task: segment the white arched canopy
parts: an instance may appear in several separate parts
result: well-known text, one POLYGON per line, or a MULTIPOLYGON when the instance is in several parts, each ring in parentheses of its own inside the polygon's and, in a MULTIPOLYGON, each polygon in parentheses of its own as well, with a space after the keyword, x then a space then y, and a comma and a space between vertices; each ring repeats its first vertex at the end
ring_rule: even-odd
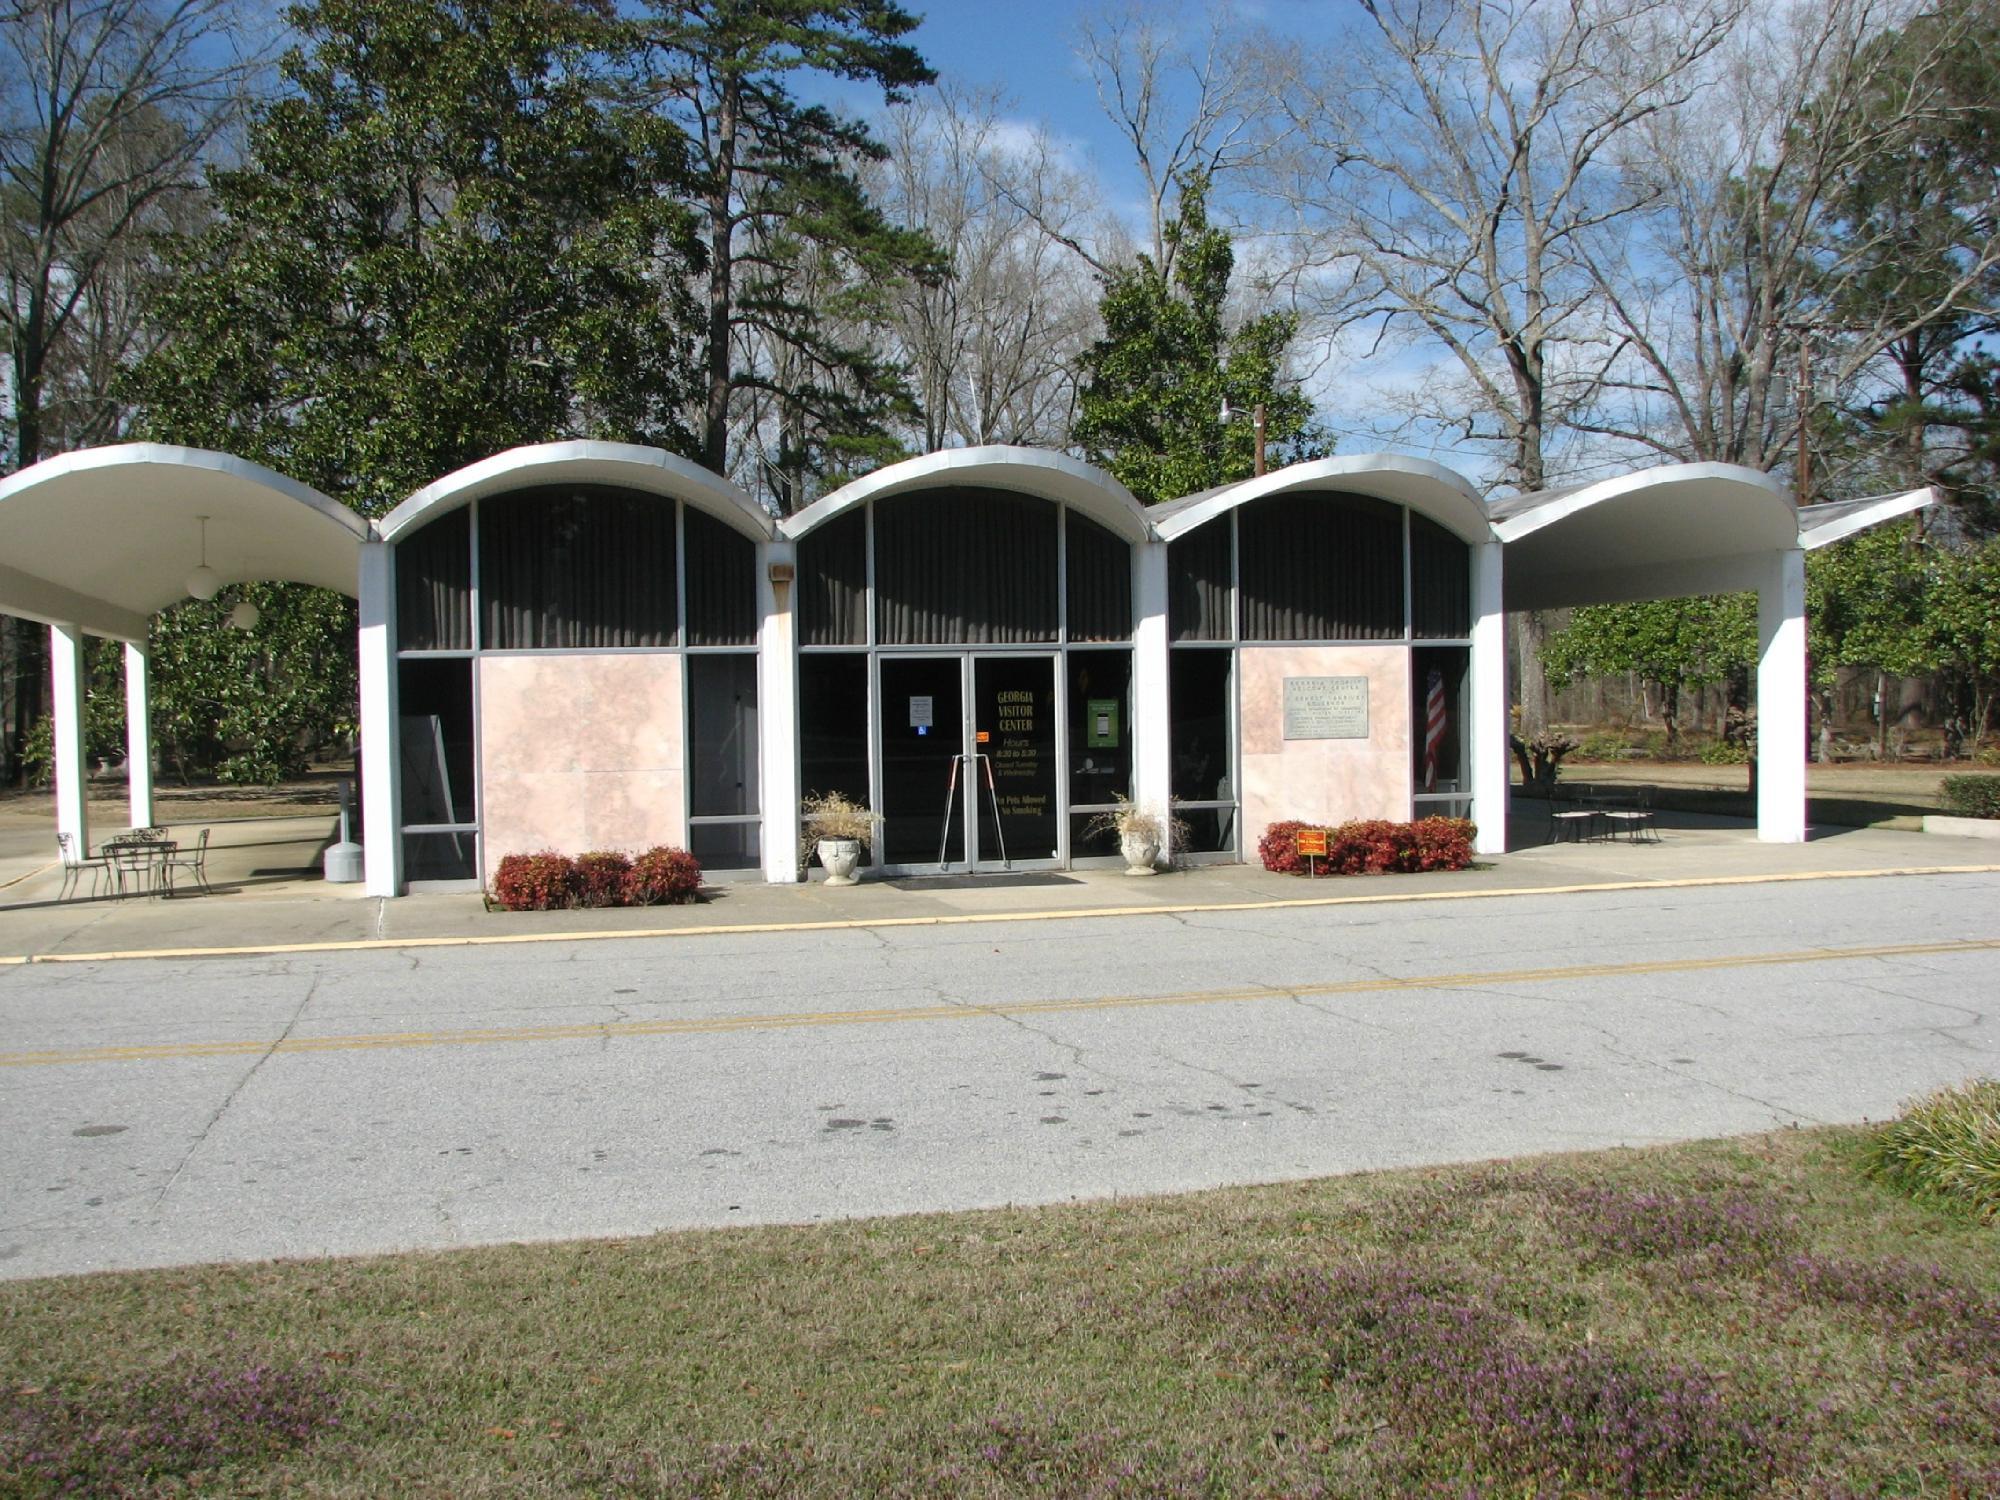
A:
POLYGON ((53 764, 58 830, 79 853, 89 847, 83 724, 85 635, 124 640, 129 814, 135 827, 153 820, 146 644, 150 616, 187 596, 189 576, 205 563, 219 585, 257 581, 299 582, 357 595, 361 553, 371 533, 365 519, 321 493, 262 466, 227 454, 162 444, 127 444, 71 452, 35 465, 0 482, 0 611, 48 624, 53 685, 53 764))
POLYGON ((1474 487, 1460 473, 1429 461, 1395 453, 1338 456, 1304 462, 1155 507, 1150 515, 1161 539, 1174 540, 1232 509, 1261 499, 1304 492, 1358 495, 1403 505, 1439 524, 1470 545, 1494 540, 1485 510, 1474 487))
POLYGON ((1510 611, 1688 596, 1757 588, 1762 566, 1771 555, 1800 548, 1799 517, 1789 487, 1768 473, 1732 465, 1702 463, 1662 466, 1570 489, 1503 499, 1491 506, 1495 530, 1504 545, 1506 601, 1510 611))
POLYGON ((1129 490, 1104 471, 1060 453, 1014 446, 991 445, 941 451, 889 466, 854 481, 813 503, 781 523, 782 534, 796 540, 866 501, 925 490, 962 486, 1006 490, 1069 505, 1131 543, 1152 539, 1146 512, 1129 490))
POLYGON ((1505 600, 1509 610, 1530 610, 1755 590, 1758 598, 1758 736, 1756 788, 1759 837, 1770 842, 1797 842, 1806 838, 1806 643, 1804 553, 1934 502, 1931 490, 1800 510, 1789 487, 1768 473, 1721 463, 1667 465, 1566 490, 1508 498, 1490 507, 1504 551, 1505 600))
POLYGON ((413 494, 377 523, 377 533, 383 542, 395 542, 407 533, 478 498, 541 486, 604 485, 686 501, 756 541, 770 540, 774 530, 771 517, 735 484, 689 461, 656 447, 595 440, 571 440, 515 448, 455 471, 413 494))
POLYGON ((369 537, 365 519, 319 492, 251 461, 216 452, 159 444, 128 444, 72 452, 41 462, 0 482, 0 612, 134 642, 145 641, 148 616, 187 596, 186 579, 202 560, 205 534, 206 563, 223 582, 282 581, 311 584, 355 595, 359 548, 369 537))

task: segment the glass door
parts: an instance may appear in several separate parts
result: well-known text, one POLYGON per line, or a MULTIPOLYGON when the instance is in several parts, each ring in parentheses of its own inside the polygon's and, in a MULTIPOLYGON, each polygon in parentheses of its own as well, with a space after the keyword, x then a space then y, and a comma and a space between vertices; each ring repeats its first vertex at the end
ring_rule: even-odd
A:
POLYGON ((882 822, 881 862, 890 867, 937 868, 961 864, 966 858, 965 808, 973 790, 968 783, 962 658, 958 656, 920 657, 883 655, 879 660, 880 813, 882 822))
POLYGON ((1060 854, 1059 743, 1060 712, 1054 656, 981 656, 972 658, 973 745, 967 768, 976 779, 971 802, 977 829, 973 857, 977 868, 993 870, 1055 863, 1060 854))

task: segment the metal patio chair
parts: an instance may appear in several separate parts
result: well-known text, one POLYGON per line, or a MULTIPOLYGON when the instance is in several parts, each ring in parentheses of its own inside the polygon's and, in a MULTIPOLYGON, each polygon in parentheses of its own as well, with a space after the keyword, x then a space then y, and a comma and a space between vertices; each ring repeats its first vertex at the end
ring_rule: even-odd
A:
POLYGON ((175 871, 185 870, 191 872, 204 895, 212 892, 206 877, 205 866, 211 830, 203 827, 191 849, 179 849, 165 861, 165 875, 167 894, 173 895, 175 871))
POLYGON ((104 855, 92 856, 82 852, 73 836, 59 831, 57 838, 63 874, 63 881, 58 900, 67 900, 74 893, 83 871, 90 870, 92 881, 91 896, 97 896, 99 877, 109 880, 113 877, 112 861, 104 855))
POLYGON ((1603 828, 1602 815, 1598 810, 1573 800, 1552 798, 1550 802, 1550 842, 1580 842, 1596 837, 1603 828))
POLYGON ((1651 788, 1642 786, 1637 789, 1629 806, 1608 808, 1602 813, 1609 826, 1609 836, 1615 836, 1622 831, 1629 843, 1658 843, 1660 839, 1651 804, 1651 788))

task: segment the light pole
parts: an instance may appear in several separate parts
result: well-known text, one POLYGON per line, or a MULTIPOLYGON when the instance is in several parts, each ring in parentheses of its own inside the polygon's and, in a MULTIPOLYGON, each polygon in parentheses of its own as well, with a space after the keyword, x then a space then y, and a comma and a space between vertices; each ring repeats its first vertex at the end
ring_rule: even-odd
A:
MULTIPOLYGON (((1259 401, 1248 415, 1253 423, 1254 441, 1253 476, 1260 477, 1266 473, 1266 407, 1259 401)), ((1245 414, 1234 409, 1229 399, 1225 394, 1220 412, 1220 420, 1225 424, 1242 418, 1245 414)))

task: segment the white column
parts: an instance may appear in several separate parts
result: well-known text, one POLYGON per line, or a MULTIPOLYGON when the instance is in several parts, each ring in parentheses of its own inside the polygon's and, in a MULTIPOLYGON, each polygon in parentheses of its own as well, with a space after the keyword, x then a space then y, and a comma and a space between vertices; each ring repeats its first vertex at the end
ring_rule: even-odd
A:
POLYGON ((135 828, 151 826, 154 822, 153 753, 150 719, 149 656, 144 646, 129 641, 124 644, 128 792, 130 825, 135 828))
POLYGON ((400 832, 400 793, 397 770, 398 738, 392 554, 388 543, 370 542, 360 547, 358 606, 358 681, 361 779, 364 803, 362 837, 367 895, 381 897, 400 896, 403 887, 400 832))
POLYGON ((84 632, 76 625, 50 625, 50 656, 53 678, 53 756, 52 777, 55 788, 58 832, 70 835, 80 857, 90 851, 87 803, 87 772, 84 725, 85 685, 84 632))
POLYGON ((1476 852, 1497 855, 1507 850, 1510 770, 1508 738, 1510 728, 1507 683, 1507 647, 1502 544, 1494 540, 1472 548, 1472 626, 1467 743, 1474 819, 1477 825, 1476 852))
POLYGON ((1172 771, 1169 691, 1168 548, 1165 542, 1145 542, 1133 546, 1135 615, 1134 668, 1131 735, 1134 752, 1133 799, 1145 811, 1165 819, 1170 809, 1172 771))
POLYGON ((795 883, 799 880, 798 855, 799 807, 801 783, 797 713, 797 664, 793 583, 772 581, 774 568, 788 576, 795 565, 795 546, 791 541, 773 540, 758 548, 759 662, 760 804, 762 816, 762 861, 765 880, 775 883, 795 883))
POLYGON ((1763 842, 1793 843, 1806 840, 1806 720, 1807 658, 1804 551, 1792 549, 1771 554, 1759 592, 1757 803, 1758 837, 1763 842))

